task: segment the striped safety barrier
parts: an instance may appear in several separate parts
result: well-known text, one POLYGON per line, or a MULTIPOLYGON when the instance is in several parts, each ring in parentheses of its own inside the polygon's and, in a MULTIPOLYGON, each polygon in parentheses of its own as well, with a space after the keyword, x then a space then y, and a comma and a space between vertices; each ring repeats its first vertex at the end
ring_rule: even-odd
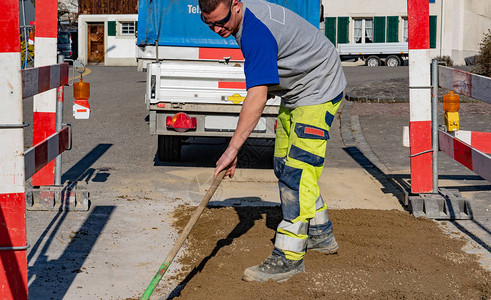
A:
POLYGON ((439 130, 439 137, 440 149, 455 160, 491 183, 491 156, 475 148, 450 134, 442 130, 439 130))
POLYGON ((35 95, 68 84, 69 67, 68 63, 59 64, 34 68, 26 69, 22 70, 22 95, 23 99, 34 96, 35 95))
POLYGON ((439 82, 439 86, 448 90, 452 90, 456 93, 471 97, 491 104, 491 78, 483 76, 444 66, 439 66, 438 70, 439 82))
POLYGON ((27 257, 26 252, 27 248, 26 237, 26 211, 24 169, 24 140, 23 127, 21 61, 19 31, 19 0, 2 0, 0 12, 0 64, 1 68, 0 75, 0 100, 2 104, 0 111, 0 135, 1 139, 0 156, 0 299, 10 299, 21 300, 28 299, 27 257))
POLYGON ((37 172, 63 152, 70 149, 70 132, 69 127, 66 127, 52 135, 42 142, 24 152, 25 164, 25 178, 26 180, 33 176, 37 172))
MULTIPOLYGON (((36 2, 35 18, 36 22, 35 39, 35 67, 41 67, 49 65, 53 65, 57 63, 57 37, 58 15, 58 0, 44 0, 36 2)), ((56 108, 57 104, 56 97, 56 89, 51 89, 43 93, 34 96, 33 107, 33 144, 35 145, 41 142, 56 132, 56 108)), ((33 176, 32 182, 33 186, 54 185, 54 162, 52 162, 33 176)), ((45 80, 46 76, 40 76, 40 80, 45 80)), ((51 72, 49 77, 51 78, 51 72)))
MULTIPOLYGON (((489 154, 491 151, 491 133, 486 132, 468 131, 459 130, 451 134, 445 132, 440 130, 439 135, 440 149, 455 160, 485 179, 491 182, 491 158, 489 154)), ((491 80, 490 78, 444 66, 439 66, 438 71, 439 80, 438 84, 439 86, 469 97, 486 102, 491 104, 491 80)))
POLYGON ((431 112, 430 60, 429 49, 429 4, 427 0, 408 0, 408 29, 409 65, 410 127, 410 143, 411 147, 410 151, 411 157, 410 161, 411 171, 411 192, 417 194, 431 192, 433 188, 432 183, 433 172, 432 155, 428 150, 432 149, 431 112))
POLYGON ((487 132, 470 131, 458 130, 453 133, 455 137, 460 140, 474 148, 482 152, 489 154, 491 153, 491 133, 487 132))

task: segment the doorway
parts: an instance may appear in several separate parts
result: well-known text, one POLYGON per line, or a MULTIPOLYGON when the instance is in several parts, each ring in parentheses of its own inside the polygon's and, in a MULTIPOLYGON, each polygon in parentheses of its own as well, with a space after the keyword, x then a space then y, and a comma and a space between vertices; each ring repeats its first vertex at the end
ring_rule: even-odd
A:
POLYGON ((104 63, 104 54, 105 50, 104 43, 104 23, 88 23, 88 63, 104 63))

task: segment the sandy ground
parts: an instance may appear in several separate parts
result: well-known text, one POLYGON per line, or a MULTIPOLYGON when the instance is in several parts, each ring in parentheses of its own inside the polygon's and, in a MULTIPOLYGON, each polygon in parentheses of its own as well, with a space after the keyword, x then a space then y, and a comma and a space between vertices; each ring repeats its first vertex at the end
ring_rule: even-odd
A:
MULTIPOLYGON (((299 274, 285 283, 254 283, 241 281, 243 270, 264 260, 272 252, 274 231, 281 218, 280 207, 227 207, 207 209, 191 233, 188 250, 180 261, 184 267, 179 275, 172 278, 181 282, 170 296, 185 299, 380 299, 489 299, 491 295, 491 273, 482 269, 475 261, 475 257, 460 250, 466 241, 461 238, 453 239, 444 234, 436 222, 420 218, 416 219, 407 213, 395 210, 386 211, 357 209, 331 210, 330 214, 340 249, 338 255, 325 255, 309 251, 305 256, 306 273, 299 274)), ((174 213, 175 225, 182 230, 194 208, 180 207, 174 213)))

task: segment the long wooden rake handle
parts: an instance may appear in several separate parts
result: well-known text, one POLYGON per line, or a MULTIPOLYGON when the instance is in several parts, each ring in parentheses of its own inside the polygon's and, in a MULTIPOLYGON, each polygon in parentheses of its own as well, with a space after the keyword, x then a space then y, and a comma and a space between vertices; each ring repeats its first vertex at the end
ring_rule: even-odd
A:
POLYGON ((213 195, 223 179, 228 169, 223 169, 217 176, 214 180, 211 186, 207 192, 199 205, 191 217, 177 241, 167 256, 165 260, 143 294, 141 298, 143 300, 147 300, 151 295, 165 273, 174 259, 181 247, 187 238, 190 232, 198 220, 200 216, 206 207, 209 201, 213 195))

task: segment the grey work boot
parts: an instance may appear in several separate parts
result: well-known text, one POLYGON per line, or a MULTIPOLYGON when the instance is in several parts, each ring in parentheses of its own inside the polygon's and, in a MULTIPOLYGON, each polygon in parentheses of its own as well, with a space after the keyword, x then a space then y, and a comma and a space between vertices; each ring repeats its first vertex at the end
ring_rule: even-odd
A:
POLYGON ((287 280, 294 275, 301 272, 305 272, 305 266, 303 262, 303 259, 298 261, 292 260, 287 259, 280 255, 273 253, 263 262, 258 265, 254 266, 248 268, 244 271, 243 280, 248 281, 252 281, 265 282, 270 279, 277 282, 283 282, 287 280))
POLYGON ((308 237, 307 242, 307 249, 310 250, 315 251, 322 252, 326 254, 332 254, 337 253, 338 248, 338 244, 335 239, 333 232, 331 231, 332 232, 320 235, 313 235, 308 237))

